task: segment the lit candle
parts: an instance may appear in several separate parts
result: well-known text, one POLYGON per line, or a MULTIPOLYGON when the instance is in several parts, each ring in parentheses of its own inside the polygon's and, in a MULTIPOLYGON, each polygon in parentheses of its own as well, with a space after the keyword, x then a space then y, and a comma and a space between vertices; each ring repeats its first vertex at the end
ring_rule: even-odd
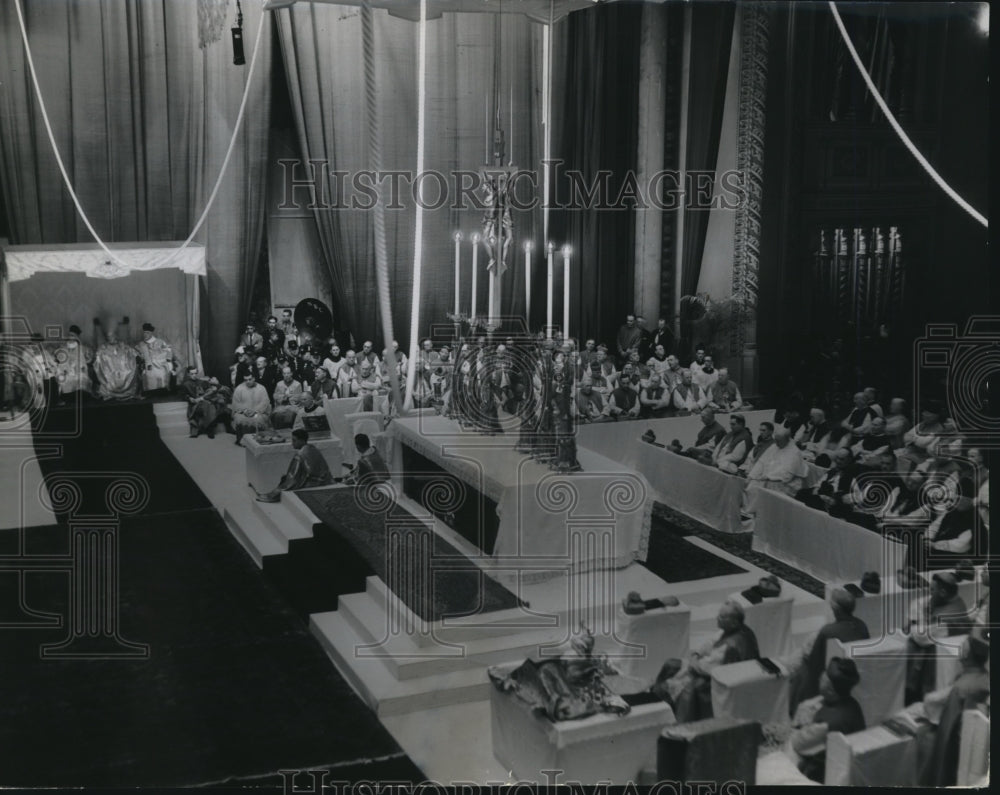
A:
POLYGON ((478 261, 478 245, 481 237, 478 232, 472 235, 473 252, 472 253, 472 292, 470 318, 476 317, 477 291, 478 275, 477 277, 478 261))
POLYGON ((525 300, 526 304, 525 315, 526 324, 530 325, 531 288, 531 253, 533 246, 532 241, 528 240, 524 242, 525 260, 525 300))
POLYGON ((570 263, 571 247, 567 244, 562 247, 562 253, 564 261, 564 296, 563 300, 564 304, 563 309, 563 340, 569 340, 570 298, 570 263))
POLYGON ((453 234, 454 246, 454 259, 455 273, 454 296, 454 312, 457 316, 460 311, 460 243, 462 236, 461 231, 457 231, 453 234))
POLYGON ((553 255, 555 247, 553 243, 549 242, 547 246, 547 296, 546 335, 550 340, 552 336, 553 312, 553 255))

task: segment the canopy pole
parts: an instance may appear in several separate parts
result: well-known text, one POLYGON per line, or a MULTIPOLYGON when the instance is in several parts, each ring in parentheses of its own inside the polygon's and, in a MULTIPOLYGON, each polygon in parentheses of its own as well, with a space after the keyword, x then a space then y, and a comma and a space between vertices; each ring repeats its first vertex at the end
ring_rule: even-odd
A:
POLYGON ((420 0, 420 10, 418 60, 418 108, 417 131, 417 160, 416 171, 420 184, 416 212, 414 237, 413 278, 411 304, 411 319, 406 389, 404 404, 404 411, 412 409, 419 336, 423 237, 423 181, 421 177, 424 171, 426 111, 426 43, 427 21, 427 0, 420 0))

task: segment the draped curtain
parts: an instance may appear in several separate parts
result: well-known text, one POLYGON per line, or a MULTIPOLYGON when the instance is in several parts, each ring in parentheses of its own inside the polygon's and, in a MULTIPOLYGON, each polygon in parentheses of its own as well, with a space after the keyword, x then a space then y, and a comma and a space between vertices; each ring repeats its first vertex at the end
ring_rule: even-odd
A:
MULTIPOLYGON (((96 231, 106 241, 185 240, 204 207, 219 172, 234 127, 249 67, 250 47, 264 18, 256 4, 247 4, 244 14, 248 66, 233 66, 231 48, 223 41, 199 50, 196 5, 189 3, 158 3, 117 0, 83 3, 23 2, 29 40, 55 139, 77 194, 96 231)), ((208 370, 219 373, 228 364, 251 299, 263 235, 266 158, 270 118, 271 35, 265 29, 244 124, 218 196, 197 240, 206 246, 209 271, 202 304, 203 352, 208 370)), ((0 165, 12 243, 71 243, 91 240, 62 182, 31 84, 14 3, 0 4, 0 165)), ((77 319, 53 318, 53 322, 81 322, 77 319)))
MULTIPOLYGON (((696 3, 691 6, 692 24, 687 135, 687 171, 712 171, 716 169, 721 134, 733 33, 735 3, 696 3)), ((710 213, 709 208, 692 210, 689 204, 684 216, 684 245, 681 280, 682 295, 692 295, 697 291, 710 213)))
MULTIPOLYGON (((573 248, 575 286, 571 287, 570 335, 584 339, 591 335, 612 344, 618 327, 633 308, 634 206, 626 198, 617 209, 606 208, 615 204, 629 173, 636 170, 641 3, 595 7, 574 13, 556 26, 554 41, 554 120, 553 157, 563 161, 559 169, 580 171, 584 185, 592 186, 601 170, 609 171, 604 209, 598 206, 570 207, 552 212, 552 239, 557 243, 568 242, 573 248)), ((566 179, 557 180, 557 200, 572 203, 566 179)), ((555 322, 561 325, 561 266, 556 289, 555 322)), ((537 294, 544 314, 544 279, 537 294)))
MULTIPOLYGON (((468 313, 471 302, 471 234, 482 229, 483 212, 466 201, 456 208, 456 171, 477 172, 486 163, 487 123, 493 127, 493 66, 499 69, 501 121, 507 140, 506 161, 540 172, 541 26, 517 14, 446 13, 427 23, 427 81, 425 171, 442 173, 448 194, 442 206, 425 210, 420 334, 452 326, 445 316, 454 310, 454 231, 462 231, 461 311, 468 313), (500 50, 495 49, 495 25, 499 25, 500 50)), ((353 185, 354 175, 371 167, 366 117, 364 53, 360 9, 302 3, 277 13, 281 47, 303 165, 296 172, 296 180, 315 181, 314 217, 334 289, 335 327, 351 329, 357 343, 369 338, 382 347, 374 263, 374 212, 352 205, 352 198, 366 199, 353 185)), ((383 181, 393 323, 397 341, 406 349, 413 279, 415 205, 411 177, 417 162, 417 92, 418 24, 373 10, 375 81, 383 170, 404 172, 396 198, 389 193, 390 180, 383 181)), ((504 313, 524 314, 523 240, 534 237, 536 254, 541 250, 539 209, 513 212, 514 242, 502 284, 504 313)), ((477 312, 485 313, 488 284, 485 249, 480 247, 477 312)), ((435 204, 442 186, 435 177, 425 178, 425 201, 435 204)), ((303 207, 311 201, 309 185, 297 187, 289 200, 303 207)), ((530 199, 529 181, 517 195, 530 199)))

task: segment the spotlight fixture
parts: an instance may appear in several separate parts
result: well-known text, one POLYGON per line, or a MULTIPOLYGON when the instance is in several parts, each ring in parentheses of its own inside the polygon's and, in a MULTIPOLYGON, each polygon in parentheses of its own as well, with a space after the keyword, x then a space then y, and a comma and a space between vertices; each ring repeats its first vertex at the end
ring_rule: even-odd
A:
POLYGON ((976 23, 980 32, 988 37, 989 34, 989 3, 982 3, 976 18, 976 23))
POLYGON ((242 29, 243 17, 239 0, 236 1, 237 10, 237 20, 236 27, 231 28, 233 51, 233 61, 234 65, 245 65, 245 60, 243 42, 243 27, 242 29))

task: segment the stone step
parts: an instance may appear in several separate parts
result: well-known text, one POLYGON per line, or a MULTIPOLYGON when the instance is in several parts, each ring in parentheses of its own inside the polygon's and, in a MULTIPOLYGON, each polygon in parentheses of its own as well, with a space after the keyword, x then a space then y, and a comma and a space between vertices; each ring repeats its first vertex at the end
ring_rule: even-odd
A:
POLYGON ((187 408, 187 402, 175 401, 171 402, 153 403, 153 412, 159 422, 161 417, 179 414, 186 416, 187 408))
POLYGON ((403 622, 396 622, 395 632, 390 632, 389 618, 367 593, 341 595, 337 611, 368 644, 377 646, 378 652, 370 651, 384 656, 387 665, 398 679, 403 680, 507 662, 517 662, 529 657, 539 658, 539 647, 551 646, 567 639, 567 632, 559 627, 542 630, 531 630, 512 635, 485 638, 458 643, 439 642, 435 633, 427 632, 427 638, 419 637, 420 627, 406 627, 403 622))
POLYGON ((280 503, 268 503, 260 502, 248 496, 252 511, 259 519, 283 545, 284 551, 288 549, 287 542, 294 539, 309 538, 313 537, 312 524, 303 522, 298 514, 291 509, 286 503, 287 495, 283 495, 280 503))
POLYGON ((243 516, 237 516, 228 508, 221 513, 225 522, 230 531, 251 557, 259 568, 263 568, 263 557, 287 553, 287 541, 284 546, 260 521, 252 521, 248 509, 243 516))
MULTIPOLYGON (((559 616, 537 615, 520 608, 510 609, 457 617, 450 617, 437 623, 434 628, 434 637, 445 642, 467 642, 491 638, 515 635, 528 630, 550 629, 559 626, 559 616)), ((368 577, 366 590, 381 611, 386 612, 389 598, 393 599, 393 607, 411 626, 419 626, 424 622, 389 592, 388 588, 379 577, 368 577)), ((417 636, 417 644, 434 642, 430 636, 417 636)))
POLYGON ((488 698, 490 684, 484 668, 480 667, 404 680, 397 679, 383 658, 375 657, 359 657, 356 650, 367 642, 337 611, 314 614, 310 619, 310 630, 317 638, 337 669, 367 704, 380 716, 400 714, 452 704, 468 703, 488 698))
POLYGON ((281 504, 287 508, 291 514, 295 516, 297 521, 302 525, 310 528, 310 535, 314 525, 322 523, 311 510, 295 493, 289 492, 282 495, 282 499, 281 504))

